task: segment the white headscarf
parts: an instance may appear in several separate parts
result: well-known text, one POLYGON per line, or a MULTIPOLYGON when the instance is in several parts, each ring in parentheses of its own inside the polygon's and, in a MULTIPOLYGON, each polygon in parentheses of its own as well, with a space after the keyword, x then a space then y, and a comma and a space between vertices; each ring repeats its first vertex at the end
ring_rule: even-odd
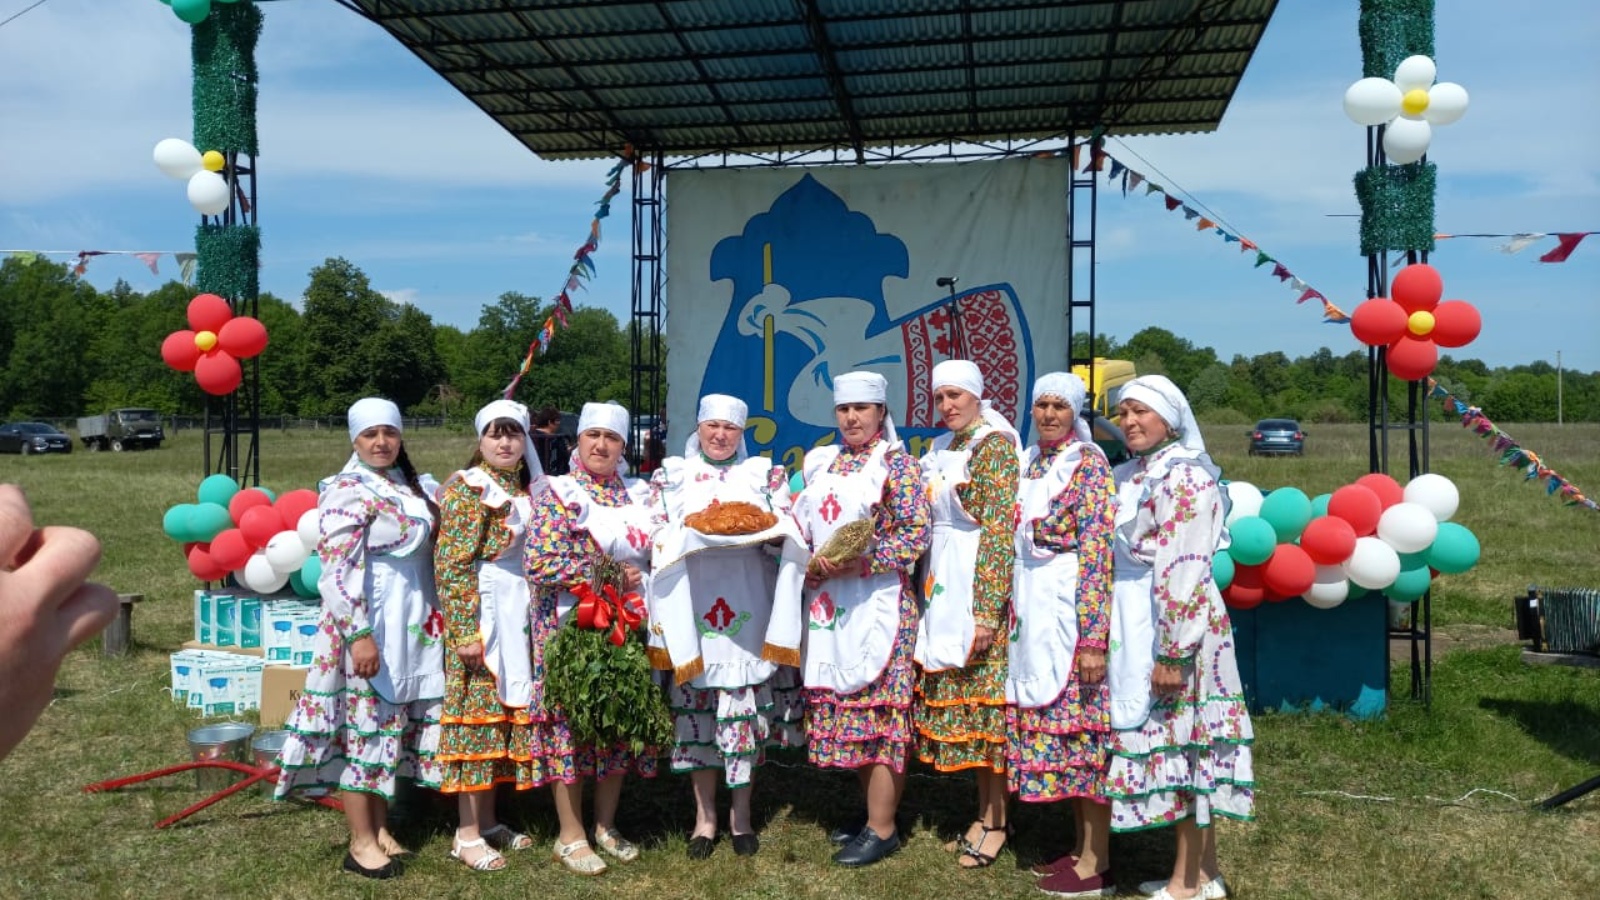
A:
POLYGON ((1071 408, 1074 414, 1073 429, 1074 438, 1082 442, 1094 442, 1091 427, 1082 415, 1087 397, 1087 388, 1080 376, 1074 374, 1060 371, 1047 373, 1036 380, 1032 389, 1031 402, 1036 404, 1043 396, 1050 396, 1059 398, 1071 408))
POLYGON ((357 401, 348 408, 347 419, 350 439, 352 443, 363 432, 372 427, 383 425, 389 425, 399 432, 403 431, 401 414, 399 409, 391 400, 375 397, 368 397, 357 401))
MULTIPOLYGON (((726 421, 742 429, 746 426, 748 406, 742 399, 722 394, 708 394, 701 398, 697 414, 697 425, 709 421, 726 421)), ((686 441, 684 454, 686 458, 696 458, 703 452, 697 429, 692 431, 686 441)), ((735 460, 741 462, 749 457, 746 441, 741 433, 740 440, 735 452, 735 460)))
POLYGON ((601 428, 617 434, 626 446, 630 438, 630 417, 627 409, 613 401, 603 403, 587 402, 582 408, 577 429, 579 434, 592 428, 601 428))
POLYGON ((885 439, 891 449, 901 448, 892 414, 887 405, 887 379, 880 374, 868 371, 843 373, 833 379, 833 397, 835 406, 858 403, 875 403, 883 406, 885 414, 881 427, 885 439))
POLYGON ((1016 446, 1021 447, 1020 436, 1013 425, 1002 415, 993 409, 991 402, 984 398, 984 380, 981 372, 976 364, 968 360, 950 359, 936 364, 931 375, 931 389, 935 391, 942 387, 951 386, 964 390, 978 398, 981 416, 990 426, 1008 435, 1016 446))
POLYGON ((529 439, 530 421, 528 409, 524 404, 506 399, 497 399, 487 404, 479 410, 474 419, 475 429, 480 439, 484 436, 487 430, 497 419, 508 419, 514 421, 521 427, 524 435, 524 458, 529 474, 530 482, 537 482, 544 477, 544 471, 533 441, 529 439))
POLYGON ((1122 386, 1118 396, 1119 402, 1130 399, 1144 404, 1160 416, 1183 447, 1190 451, 1189 456, 1204 455, 1206 451, 1204 440, 1190 405, 1181 390, 1164 375, 1147 375, 1135 378, 1122 386))

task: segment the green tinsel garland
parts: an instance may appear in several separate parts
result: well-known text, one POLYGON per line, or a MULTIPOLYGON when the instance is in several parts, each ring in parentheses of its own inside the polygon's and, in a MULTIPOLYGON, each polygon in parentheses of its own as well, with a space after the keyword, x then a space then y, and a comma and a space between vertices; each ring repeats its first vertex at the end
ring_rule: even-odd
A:
POLYGON ((1436 184, 1436 166, 1431 163, 1414 163, 1401 166, 1373 166, 1357 173, 1354 179, 1355 189, 1361 209, 1360 246, 1362 255, 1378 254, 1387 250, 1408 251, 1432 251, 1434 247, 1434 203, 1436 184))
POLYGON ((1392 78, 1398 64, 1407 57, 1414 55, 1434 56, 1434 0, 1362 0, 1359 23, 1359 33, 1363 56, 1363 77, 1392 78))
POLYGON ((223 226, 203 224, 197 227, 196 246, 199 265, 195 284, 200 292, 212 293, 232 301, 243 301, 255 298, 259 291, 259 269, 260 231, 258 227, 246 225, 223 226))
POLYGON ((262 27, 262 15, 253 2, 214 4, 210 16, 192 28, 194 145, 203 152, 209 150, 257 155, 256 111, 259 76, 255 60, 255 49, 262 27))

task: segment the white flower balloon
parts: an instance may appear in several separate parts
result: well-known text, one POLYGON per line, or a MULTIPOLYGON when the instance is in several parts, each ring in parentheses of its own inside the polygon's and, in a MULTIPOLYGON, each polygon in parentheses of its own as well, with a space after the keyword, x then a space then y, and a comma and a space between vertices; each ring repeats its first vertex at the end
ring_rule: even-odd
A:
POLYGON ((1386 157, 1392 163, 1403 164, 1417 161, 1425 155, 1431 142, 1431 126, 1450 124, 1462 117, 1468 107, 1468 93, 1460 85, 1448 82, 1434 83, 1437 68, 1430 58, 1419 55, 1406 58, 1397 66, 1393 79, 1364 78, 1351 85, 1344 94, 1344 108, 1348 117, 1362 126, 1387 125, 1382 143, 1386 157))

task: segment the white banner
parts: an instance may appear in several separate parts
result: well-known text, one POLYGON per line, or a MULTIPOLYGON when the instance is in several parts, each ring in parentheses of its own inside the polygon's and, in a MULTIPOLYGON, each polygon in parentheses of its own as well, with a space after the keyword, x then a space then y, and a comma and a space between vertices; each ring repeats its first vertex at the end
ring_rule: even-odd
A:
POLYGON ((940 427, 928 384, 933 365, 946 358, 969 357, 984 371, 987 397, 1027 435, 1029 394, 1035 375, 1066 367, 1066 196, 1071 169, 1065 158, 939 164, 726 170, 675 170, 667 174, 667 311, 669 452, 678 453, 693 426, 699 396, 713 392, 735 395, 748 402, 751 453, 764 453, 794 469, 807 449, 836 439, 831 394, 832 376, 864 368, 882 373, 890 382, 889 405, 909 449, 918 454, 940 427), (941 277, 955 277, 954 290, 937 284, 941 277))

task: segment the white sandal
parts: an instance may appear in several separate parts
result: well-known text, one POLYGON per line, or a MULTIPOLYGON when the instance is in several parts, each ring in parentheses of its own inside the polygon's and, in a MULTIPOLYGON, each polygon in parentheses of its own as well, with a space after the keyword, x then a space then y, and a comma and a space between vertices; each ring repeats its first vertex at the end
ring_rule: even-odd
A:
POLYGON ((507 850, 520 851, 532 848, 534 844, 533 839, 526 834, 518 832, 501 823, 492 828, 481 830, 480 835, 496 849, 502 851, 507 850))
POLYGON ((580 851, 590 848, 587 840, 581 839, 569 844, 562 844, 558 837, 554 844, 554 858, 575 874, 586 876, 598 876, 609 868, 602 858, 591 850, 589 855, 580 857, 573 855, 580 851))
MULTIPOLYGON (((1217 878, 1201 883, 1199 893, 1195 896, 1200 900, 1227 900, 1228 896, 1227 888, 1222 876, 1218 874, 1217 878)), ((1158 892, 1163 892, 1168 884, 1167 880, 1154 880, 1140 883, 1137 889, 1139 893, 1153 900, 1158 892)), ((1165 895, 1170 898, 1170 894, 1165 895)))
POLYGON ((505 868, 505 858, 483 838, 471 841, 463 841, 458 836, 453 838, 453 845, 449 856, 474 870, 481 872, 498 871, 505 868), (473 849, 482 849, 482 854, 475 860, 469 861, 462 852, 473 849))
POLYGON ((595 843, 605 852, 623 862, 630 862, 638 858, 639 852, 637 847, 615 830, 599 827, 595 827, 595 843))

